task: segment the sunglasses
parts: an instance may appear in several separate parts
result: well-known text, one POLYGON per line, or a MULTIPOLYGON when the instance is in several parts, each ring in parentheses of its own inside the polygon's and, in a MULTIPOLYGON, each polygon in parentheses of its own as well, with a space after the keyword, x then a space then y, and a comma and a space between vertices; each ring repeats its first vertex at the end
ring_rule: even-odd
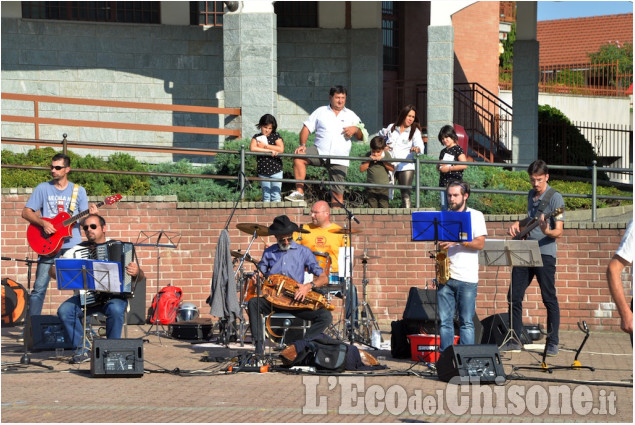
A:
POLYGON ((99 225, 93 224, 89 224, 91 225, 86 225, 82 226, 83 230, 86 231, 90 228, 91 229, 95 230, 98 226, 99 225))
POLYGON ((54 169, 59 171, 60 170, 67 167, 63 166, 52 166, 51 164, 50 169, 52 170, 54 169))
POLYGON ((293 237, 280 237, 276 239, 281 242, 284 241, 291 242, 293 241, 293 237))

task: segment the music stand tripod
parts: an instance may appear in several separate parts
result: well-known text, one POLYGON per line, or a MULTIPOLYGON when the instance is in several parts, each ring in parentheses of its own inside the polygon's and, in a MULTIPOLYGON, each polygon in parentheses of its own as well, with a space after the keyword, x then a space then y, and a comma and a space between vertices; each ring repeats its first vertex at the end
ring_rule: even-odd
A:
POLYGON ((26 307, 23 335, 23 344, 24 352, 19 361, 20 362, 7 362, 2 364, 2 368, 10 366, 15 366, 20 365, 25 367, 31 365, 42 367, 51 370, 55 369, 51 366, 48 366, 38 361, 32 361, 29 354, 27 339, 27 330, 31 328, 30 301, 31 286, 32 264, 40 262, 39 260, 21 259, 6 257, 1 257, 1 260, 23 262, 27 264, 27 291, 25 295, 26 307))
MULTIPOLYGON (((536 267, 542 267, 542 262, 538 242, 534 240, 486 240, 485 247, 479 252, 479 261, 481 265, 488 266, 536 267)), ((514 330, 513 325, 513 315, 512 286, 510 283, 509 318, 509 329, 502 342, 498 348, 504 347, 509 341, 514 340, 522 347, 522 342, 514 330)))
MULTIPOLYGON (((156 266, 157 270, 156 277, 156 296, 159 296, 160 286, 160 264, 161 252, 160 248, 166 248, 177 249, 181 236, 178 232, 168 232, 161 230, 157 232, 151 233, 140 231, 134 246, 145 247, 152 247, 156 248, 156 266), (159 243, 164 236, 166 239, 166 243, 159 243), (153 242, 152 242, 155 238, 157 239, 153 242)), ((159 329, 160 324, 157 319, 156 323, 152 323, 151 326, 145 334, 146 336, 152 333, 152 329, 156 324, 156 335, 161 342, 161 333, 159 329)), ((167 332, 163 331, 164 335, 167 336, 167 332)), ((171 284, 166 285, 171 287, 171 284)))
MULTIPOLYGON (((454 242, 468 242, 472 240, 471 221, 471 217, 469 212, 449 212, 416 212, 412 214, 413 240, 418 241, 433 241, 436 253, 440 252, 439 245, 439 241, 454 242)), ((438 338, 439 343, 434 343, 435 351, 435 359, 439 359, 440 343, 438 301, 438 293, 441 286, 438 281, 439 272, 438 269, 438 263, 435 263, 436 276, 435 281, 435 285, 436 293, 434 306, 435 316, 435 340, 438 338)))

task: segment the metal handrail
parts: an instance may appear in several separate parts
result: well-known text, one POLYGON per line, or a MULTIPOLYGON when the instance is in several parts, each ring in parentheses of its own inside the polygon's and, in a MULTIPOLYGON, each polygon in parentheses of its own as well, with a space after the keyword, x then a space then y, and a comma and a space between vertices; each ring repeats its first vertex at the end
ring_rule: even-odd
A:
MULTIPOLYGON (((208 155, 221 153, 240 155, 240 171, 238 176, 210 175, 109 170, 74 169, 73 172, 83 172, 105 174, 136 175, 142 176, 196 178, 224 180, 237 180, 242 190, 247 181, 245 174, 246 156, 270 156, 270 154, 259 152, 253 152, 246 150, 245 145, 241 145, 240 150, 186 148, 180 149, 178 153, 196 155, 208 155)), ((562 193, 563 197, 587 199, 592 199, 592 222, 597 220, 597 199, 632 200, 632 197, 597 194, 597 170, 632 174, 634 170, 625 168, 598 167, 595 160, 591 166, 550 165, 551 170, 566 170, 591 171, 592 177, 592 194, 572 194, 562 193)), ((453 164, 457 162, 421 159, 421 155, 413 159, 399 159, 398 162, 415 163, 415 207, 420 209, 420 191, 443 191, 443 188, 436 186, 421 186, 420 177, 420 166, 426 164, 453 164)), ((279 153, 279 157, 301 158, 343 159, 353 161, 368 161, 367 157, 336 156, 320 155, 300 155, 289 153, 279 153)), ((337 182, 343 186, 352 187, 369 187, 403 189, 408 189, 413 187, 399 184, 387 185, 359 182, 337 182)), ((463 165, 481 167, 494 167, 526 169, 530 164, 495 163, 479 162, 465 162, 463 165)), ((253 181, 272 181, 286 183, 300 183, 321 185, 328 182, 324 180, 311 180, 279 179, 259 177, 248 177, 253 181)), ((474 188, 470 190, 475 193, 492 193, 521 196, 526 195, 527 191, 495 190, 474 188)), ((59 145, 63 142, 22 139, 14 139, 2 138, 2 142, 13 143, 18 140, 25 144, 34 145, 38 144, 59 145)), ((167 150, 167 148, 132 145, 117 145, 118 150, 167 150)), ((49 167, 2 164, 2 168, 48 170, 49 167)), ((98 144, 83 142, 66 142, 66 146, 93 146, 98 144)), ((379 160, 385 162, 396 162, 392 160, 379 160)))

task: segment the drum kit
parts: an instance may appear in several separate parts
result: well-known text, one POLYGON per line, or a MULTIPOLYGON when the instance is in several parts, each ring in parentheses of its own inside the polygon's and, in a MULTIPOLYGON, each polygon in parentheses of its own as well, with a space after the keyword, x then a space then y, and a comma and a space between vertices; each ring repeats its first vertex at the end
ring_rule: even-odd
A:
MULTIPOLYGON (((329 336, 342 340, 348 339, 352 342, 358 342, 376 348, 380 348, 373 344, 373 330, 379 335, 380 329, 370 306, 367 301, 367 286, 369 282, 367 275, 367 262, 381 257, 369 256, 365 249, 363 254, 354 257, 362 262, 363 266, 361 311, 360 320, 356 320, 351 324, 351 320, 342 317, 325 331, 329 336)), ((254 297, 258 296, 258 282, 261 278, 257 270, 249 271, 245 270, 245 262, 252 263, 257 269, 260 259, 253 257, 250 253, 251 247, 257 237, 269 236, 269 231, 267 226, 254 223, 238 223, 235 228, 253 236, 246 250, 231 250, 231 256, 235 258, 234 263, 238 264, 235 270, 235 279, 237 283, 237 290, 240 294, 239 301, 242 310, 246 310, 248 301, 254 297)), ((342 298, 342 306, 346 305, 346 299, 351 296, 352 273, 345 273, 346 278, 341 278, 331 273, 331 258, 329 254, 324 252, 314 251, 313 253, 319 265, 330 278, 328 286, 320 288, 316 291, 323 294, 330 303, 333 297, 342 298)), ((363 233, 359 229, 341 228, 330 232, 344 235, 345 246, 350 247, 350 239, 352 235, 363 233)), ((240 320, 239 339, 243 343, 246 332, 245 320, 240 320)), ((310 232, 302 227, 298 231, 301 239, 301 234, 310 232)), ((352 270, 353 261, 350 261, 350 270, 352 270)), ((358 303, 350 303, 356 307, 358 303)), ((358 318, 356 313, 352 317, 358 318)))

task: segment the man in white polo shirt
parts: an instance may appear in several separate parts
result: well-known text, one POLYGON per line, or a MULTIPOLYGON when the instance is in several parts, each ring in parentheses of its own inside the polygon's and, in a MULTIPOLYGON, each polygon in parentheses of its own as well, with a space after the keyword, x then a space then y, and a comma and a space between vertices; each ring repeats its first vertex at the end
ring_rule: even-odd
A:
MULTIPOLYGON (((329 105, 320 107, 314 111, 304 123, 299 136, 300 146, 295 150, 295 154, 339 156, 349 156, 351 148, 351 140, 354 136, 359 140, 363 140, 362 125, 360 118, 351 110, 345 107, 347 92, 346 88, 342 86, 335 86, 330 89, 329 98, 329 105), (314 146, 308 147, 306 145, 309 135, 314 132, 316 134, 314 146)), ((306 176, 306 167, 309 165, 325 167, 329 174, 329 179, 334 182, 342 182, 346 180, 349 161, 341 159, 303 158, 294 158, 294 176, 296 180, 304 180, 306 176)), ((296 190, 284 199, 295 202, 304 201, 304 183, 296 183, 296 190)), ((333 197, 343 204, 343 198, 344 186, 333 184, 331 192, 333 197)))

